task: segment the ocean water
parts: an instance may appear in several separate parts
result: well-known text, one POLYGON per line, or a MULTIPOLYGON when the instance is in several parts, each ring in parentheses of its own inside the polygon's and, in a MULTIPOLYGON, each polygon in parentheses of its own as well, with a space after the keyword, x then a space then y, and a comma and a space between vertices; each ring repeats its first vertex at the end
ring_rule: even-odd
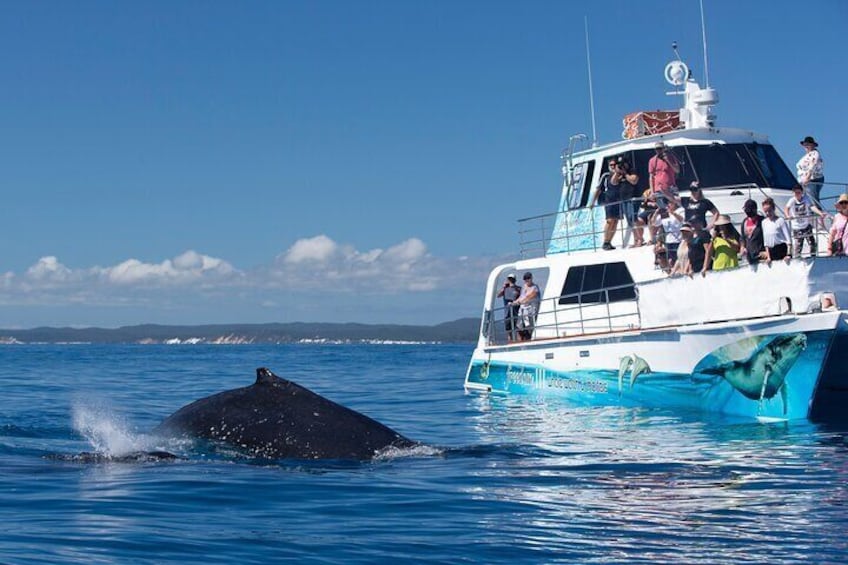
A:
POLYGON ((269 346, 3 346, 0 355, 0 563, 270 563, 288 560, 303 563, 375 563, 404 561, 450 563, 848 563, 848 430, 804 422, 765 424, 659 410, 575 407, 541 398, 502 398, 463 393, 462 384, 471 346, 447 345, 323 345, 269 346), (72 457, 82 452, 118 455, 151 446, 144 432, 184 404, 212 393, 251 384, 260 365, 366 414, 428 446, 371 462, 255 461, 224 452, 206 453, 188 450, 180 460, 151 462, 79 462, 72 457))

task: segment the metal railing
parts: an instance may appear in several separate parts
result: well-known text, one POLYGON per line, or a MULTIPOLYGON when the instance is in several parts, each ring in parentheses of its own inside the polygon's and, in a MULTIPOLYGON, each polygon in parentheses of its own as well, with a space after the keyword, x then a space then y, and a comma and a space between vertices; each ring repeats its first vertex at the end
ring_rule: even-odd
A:
POLYGON ((507 305, 486 310, 483 334, 489 346, 515 342, 576 336, 588 334, 641 328, 641 315, 636 294, 636 283, 630 283, 601 289, 582 291, 545 299, 539 303, 538 313, 528 326, 522 316, 511 307, 507 305), (633 290, 634 298, 619 300, 610 300, 610 293, 618 290, 633 290), (522 329, 530 334, 523 340, 519 333, 522 329))
MULTIPOLYGON (((558 247, 565 251, 597 251, 601 249, 604 232, 603 226, 599 229, 573 229, 569 220, 573 218, 594 227, 594 209, 616 204, 633 206, 638 218, 643 199, 640 197, 571 210, 555 212, 519 219, 519 254, 522 259, 544 256, 558 247), (556 234, 557 225, 560 228, 556 234)), ((634 230, 643 230, 643 237, 646 242, 651 239, 648 235, 652 229, 649 221, 632 224, 624 212, 618 222, 613 238, 626 248, 635 237, 634 230)), ((829 254, 826 243, 829 236, 829 226, 813 213, 808 216, 813 226, 813 234, 818 244, 815 256, 825 256, 829 254)), ((838 196, 827 196, 819 199, 822 211, 833 217, 831 202, 836 200, 838 196)), ((735 227, 739 226, 745 216, 744 211, 725 213, 735 227)), ((728 189, 747 189, 751 198, 750 192, 756 185, 735 185, 719 188, 728 189)), ((848 183, 823 183, 827 185, 839 187, 848 193, 848 183)), ((778 205, 775 211, 778 216, 785 217, 784 208, 778 205)), ((790 245, 793 256, 796 243, 794 236, 790 245)), ((760 188, 756 187, 763 197, 769 195, 760 188)), ((792 229, 792 218, 785 218, 790 224, 792 229)))

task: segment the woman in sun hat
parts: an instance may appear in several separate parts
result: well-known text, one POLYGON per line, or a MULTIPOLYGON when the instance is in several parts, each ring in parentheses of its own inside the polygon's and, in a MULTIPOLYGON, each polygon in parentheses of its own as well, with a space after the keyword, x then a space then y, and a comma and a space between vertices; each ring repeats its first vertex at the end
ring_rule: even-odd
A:
POLYGON ((834 256, 844 256, 848 247, 848 216, 848 194, 842 193, 836 201, 836 207, 839 213, 834 218, 833 223, 830 229, 828 239, 828 254, 834 256))
POLYGON ((740 238, 727 215, 722 214, 718 216, 714 224, 715 228, 712 249, 713 257, 712 268, 716 271, 738 267, 738 255, 740 248, 740 238))
POLYGON ((820 193, 824 182, 823 161, 818 150, 818 144, 812 136, 807 136, 799 143, 805 148, 805 154, 796 164, 797 179, 806 192, 817 206, 820 206, 820 193))

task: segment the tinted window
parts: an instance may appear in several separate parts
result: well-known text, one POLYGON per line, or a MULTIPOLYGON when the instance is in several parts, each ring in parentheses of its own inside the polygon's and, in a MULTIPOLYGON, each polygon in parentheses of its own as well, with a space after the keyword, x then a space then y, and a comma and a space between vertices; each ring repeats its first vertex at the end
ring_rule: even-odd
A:
POLYGON ((766 182, 766 186, 774 188, 791 189, 796 184, 796 180, 792 173, 774 148, 773 146, 754 143, 746 146, 748 149, 766 182))
POLYGON ((574 304, 605 303, 607 293, 611 302, 615 302, 635 299, 636 295, 632 277, 624 262, 577 266, 569 268, 558 304, 574 304), (599 291, 612 287, 622 287, 604 292, 599 291))
MULTIPOLYGON (((685 191, 696 180, 703 189, 743 185, 790 189, 796 182, 791 172, 772 146, 754 143, 748 144, 722 144, 714 143, 710 145, 696 145, 670 148, 678 159, 681 170, 677 177, 677 187, 685 191)), ((632 158, 640 178, 640 185, 644 178, 645 189, 649 184, 648 163, 655 153, 653 149, 645 149, 632 152, 632 158)))

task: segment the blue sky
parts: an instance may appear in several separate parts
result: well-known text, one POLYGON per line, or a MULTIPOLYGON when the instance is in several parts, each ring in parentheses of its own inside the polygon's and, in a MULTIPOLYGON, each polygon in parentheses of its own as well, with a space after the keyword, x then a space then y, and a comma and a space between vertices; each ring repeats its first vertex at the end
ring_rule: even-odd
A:
MULTIPOLYGON (((590 131, 583 28, 584 15, 589 18, 598 135, 602 143, 620 139, 622 115, 639 109, 676 108, 661 74, 675 40, 697 79, 704 77, 698 0, 675 2, 386 2, 21 2, 6 4, 0 24, 2 196, 0 211, 0 327, 315 321, 433 323, 480 314, 484 282, 491 267, 516 255, 516 219, 554 210, 560 190, 559 153, 572 133, 590 131)), ((819 139, 829 181, 848 182, 845 103, 848 3, 838 0, 815 2, 705 0, 711 85, 719 90, 718 123, 766 133, 791 166, 802 155, 798 140, 809 134, 819 139)))

